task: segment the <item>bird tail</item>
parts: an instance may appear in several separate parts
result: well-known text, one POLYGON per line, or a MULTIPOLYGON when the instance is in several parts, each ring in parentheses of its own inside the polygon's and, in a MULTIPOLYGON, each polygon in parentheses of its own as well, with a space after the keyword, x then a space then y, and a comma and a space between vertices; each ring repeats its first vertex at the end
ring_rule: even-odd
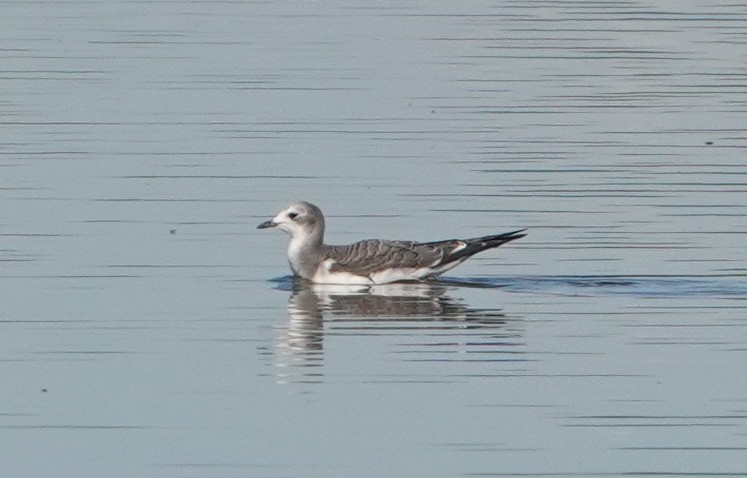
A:
POLYGON ((479 237, 463 240, 466 245, 463 249, 457 250, 448 257, 449 262, 456 260, 463 260, 475 254, 485 250, 495 248, 514 240, 522 238, 526 236, 526 229, 523 229, 502 234, 479 237))

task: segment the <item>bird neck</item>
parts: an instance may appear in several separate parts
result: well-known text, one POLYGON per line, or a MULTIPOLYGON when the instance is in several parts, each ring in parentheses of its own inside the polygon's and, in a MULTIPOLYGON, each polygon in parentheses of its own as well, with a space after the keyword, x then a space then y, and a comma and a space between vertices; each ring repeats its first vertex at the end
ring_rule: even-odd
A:
POLYGON ((322 227, 317 227, 307 233, 294 235, 290 238, 287 255, 292 270, 296 274, 309 279, 318 266, 319 258, 318 260, 319 252, 323 245, 324 228, 322 223, 322 227))

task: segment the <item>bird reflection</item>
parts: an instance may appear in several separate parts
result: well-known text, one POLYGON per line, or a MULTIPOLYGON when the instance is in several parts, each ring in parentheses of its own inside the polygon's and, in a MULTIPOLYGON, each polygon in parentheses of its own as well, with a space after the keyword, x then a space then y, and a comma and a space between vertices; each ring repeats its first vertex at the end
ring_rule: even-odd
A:
MULTIPOLYGON (((463 345, 487 346, 508 345, 496 339, 519 335, 500 309, 475 309, 468 306, 464 300, 453 295, 458 289, 452 285, 438 282, 377 285, 323 285, 297 279, 290 285, 291 294, 288 304, 289 322, 280 330, 276 347, 276 366, 295 368, 295 372, 288 371, 288 379, 292 374, 298 382, 300 372, 304 380, 318 380, 321 376, 325 335, 367 335, 389 333, 412 336, 416 343, 418 338, 432 336, 436 330, 449 337, 447 341, 439 341, 438 345, 454 345, 468 334, 470 338, 463 345), (454 335, 453 330, 461 331, 454 335)), ((430 344, 412 343, 411 347, 425 347, 430 344)))

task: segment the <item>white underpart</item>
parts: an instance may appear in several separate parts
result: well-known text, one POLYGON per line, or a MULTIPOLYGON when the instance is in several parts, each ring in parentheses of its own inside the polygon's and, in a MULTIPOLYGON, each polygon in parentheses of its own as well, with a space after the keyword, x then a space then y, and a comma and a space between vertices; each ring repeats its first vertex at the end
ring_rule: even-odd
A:
POLYGON ((354 274, 349 272, 337 271, 331 271, 335 261, 331 259, 327 259, 321 263, 311 280, 316 283, 321 284, 359 285, 382 284, 405 281, 415 281, 420 280, 432 275, 437 275, 457 265, 459 263, 453 263, 446 266, 439 267, 407 268, 390 268, 373 273, 367 276, 354 274))
POLYGON ((372 284, 374 283, 369 277, 357 275, 348 272, 336 271, 330 271, 336 262, 332 259, 327 259, 320 264, 311 280, 316 283, 325 284, 357 285, 364 284, 372 284))
POLYGON ((376 272, 370 275, 373 282, 377 284, 384 284, 401 281, 405 281, 420 280, 434 273, 434 268, 426 267, 428 268, 391 268, 376 272))
POLYGON ((431 291, 430 286, 415 282, 409 282, 407 283, 381 284, 323 284, 313 283, 309 286, 314 293, 320 300, 322 304, 330 305, 334 302, 335 298, 341 295, 353 295, 368 294, 385 297, 406 297, 431 298, 431 291))

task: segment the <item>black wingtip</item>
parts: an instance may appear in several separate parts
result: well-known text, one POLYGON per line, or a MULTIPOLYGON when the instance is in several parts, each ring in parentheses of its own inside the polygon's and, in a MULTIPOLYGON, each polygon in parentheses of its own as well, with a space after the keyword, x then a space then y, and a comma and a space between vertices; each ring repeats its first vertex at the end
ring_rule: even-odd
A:
POLYGON ((505 234, 512 236, 516 236, 525 237, 528 233, 527 234, 528 229, 524 228, 524 229, 513 231, 505 234))
POLYGON ((515 231, 494 235, 480 237, 471 239, 466 242, 475 242, 492 243, 496 242, 503 243, 511 241, 525 237, 528 233, 527 234, 527 229, 521 229, 515 231))

